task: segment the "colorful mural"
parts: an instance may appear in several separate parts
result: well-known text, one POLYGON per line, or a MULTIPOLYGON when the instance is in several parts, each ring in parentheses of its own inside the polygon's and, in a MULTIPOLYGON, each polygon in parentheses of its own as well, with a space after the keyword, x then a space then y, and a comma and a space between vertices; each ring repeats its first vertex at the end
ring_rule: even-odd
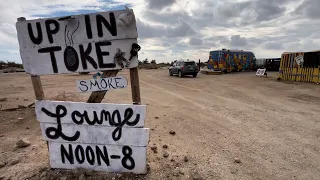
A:
POLYGON ((310 82, 319 83, 320 81, 320 51, 314 51, 312 52, 286 52, 282 54, 280 65, 279 74, 278 78, 283 80, 287 80, 305 82, 310 82))
POLYGON ((208 63, 208 69, 213 69, 220 70, 228 72, 236 71, 249 70, 253 70, 255 67, 255 56, 251 51, 233 50, 227 50, 223 49, 223 50, 210 51, 208 63))

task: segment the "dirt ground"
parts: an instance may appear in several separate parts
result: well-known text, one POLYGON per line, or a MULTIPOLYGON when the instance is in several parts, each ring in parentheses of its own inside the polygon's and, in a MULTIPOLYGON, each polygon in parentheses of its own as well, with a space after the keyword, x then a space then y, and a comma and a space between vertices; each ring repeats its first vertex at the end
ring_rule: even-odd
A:
MULTIPOLYGON (((142 103, 147 105, 146 127, 151 128, 148 155, 149 172, 145 175, 117 174, 110 173, 92 172, 85 173, 86 179, 197 179, 196 174, 203 179, 229 179, 242 180, 259 179, 264 180, 287 179, 316 180, 320 179, 320 86, 312 83, 299 83, 276 81, 276 73, 271 73, 271 78, 255 77, 254 72, 248 72, 219 75, 200 75, 196 78, 187 77, 181 78, 168 76, 167 70, 139 70, 142 103), (158 153, 151 151, 151 146, 157 146, 158 153), (176 132, 174 136, 169 133, 170 129, 176 132), (166 158, 162 155, 166 152, 170 155, 166 158), (163 149, 163 145, 168 145, 167 149, 163 149)), ((40 179, 39 175, 45 173, 47 179, 59 179, 64 176, 70 179, 78 179, 78 172, 49 169, 48 155, 46 143, 42 138, 39 123, 35 117, 34 108, 20 109, 13 111, 0 111, 0 160, 5 166, 0 169, 0 179, 40 179), (16 149, 15 144, 20 138, 27 138, 31 143, 30 147, 16 149)), ((34 101, 34 94, 29 76, 23 73, 14 74, 0 74, 0 97, 7 97, 6 101, 0 102, 2 109, 12 108, 21 105, 26 106, 34 101)), ((75 80, 90 79, 92 75, 83 75, 74 74, 70 75, 41 76, 46 99, 55 100, 86 101, 90 93, 81 94, 76 91, 75 80)), ((109 92, 103 102, 122 103, 132 103, 130 85, 125 89, 114 90, 109 92)), ((119 73, 129 78, 129 70, 124 70, 119 73)))

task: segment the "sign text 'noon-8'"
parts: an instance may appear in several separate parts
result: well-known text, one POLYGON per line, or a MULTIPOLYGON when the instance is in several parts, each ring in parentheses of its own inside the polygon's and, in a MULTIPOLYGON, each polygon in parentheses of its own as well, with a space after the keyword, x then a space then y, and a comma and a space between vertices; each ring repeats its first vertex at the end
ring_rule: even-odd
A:
POLYGON ((123 172, 146 173, 146 156, 147 146, 149 139, 149 128, 143 128, 146 109, 146 106, 142 105, 103 104, 74 102, 52 101, 42 101, 36 101, 35 105, 37 118, 40 122, 43 136, 49 143, 50 165, 54 168, 64 168, 68 169, 81 168, 111 172, 123 172))
POLYGON ((48 74, 99 71, 97 70, 119 69, 123 67, 118 63, 114 60, 118 51, 127 60, 131 59, 127 67, 129 68, 136 67, 138 63, 137 56, 132 57, 131 52, 133 45, 137 43, 137 37, 138 37, 135 18, 132 10, 128 9, 109 12, 104 12, 92 14, 70 16, 66 17, 42 19, 22 21, 18 21, 16 25, 20 49, 20 53, 26 72, 37 75, 48 74), (130 17, 125 18, 126 22, 124 25, 122 17, 130 17))

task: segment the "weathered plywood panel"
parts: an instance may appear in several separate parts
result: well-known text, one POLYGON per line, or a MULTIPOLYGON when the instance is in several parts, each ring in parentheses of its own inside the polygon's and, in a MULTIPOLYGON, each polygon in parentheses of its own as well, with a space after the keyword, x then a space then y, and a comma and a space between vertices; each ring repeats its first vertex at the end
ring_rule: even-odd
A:
POLYGON ((92 125, 115 126, 123 123, 123 127, 143 127, 146 113, 146 105, 128 105, 124 104, 92 103, 73 102, 63 101, 50 101, 44 100, 42 101, 35 101, 35 109, 38 121, 45 123, 77 124, 92 125), (125 118, 125 114, 127 115, 125 118))
POLYGON ((110 145, 77 144, 65 143, 49 142, 50 164, 52 168, 66 169, 70 169, 83 168, 97 171, 116 172, 131 172, 139 174, 144 174, 147 172, 146 165, 146 161, 147 147, 120 146, 110 145))
MULTIPOLYGON (((129 61, 130 56, 130 52, 132 48, 132 44, 137 43, 137 39, 123 39, 125 40, 120 40, 101 42, 93 43, 75 44, 71 46, 70 45, 66 45, 51 47, 44 49, 39 49, 35 48, 27 50, 20 49, 20 52, 24 67, 25 71, 28 73, 36 75, 53 74, 58 74, 79 72, 83 72, 100 71, 114 69, 121 69, 121 66, 116 62, 114 58, 119 49, 124 52, 123 57, 129 61)), ((137 56, 133 56, 128 67, 129 68, 137 67, 138 63, 137 56)))
POLYGON ((20 21, 16 23, 18 38, 21 51, 28 51, 32 49, 44 48, 45 47, 60 46, 68 44, 79 44, 95 42, 125 39, 134 39, 138 38, 136 23, 134 16, 130 25, 121 27, 117 24, 117 20, 121 14, 127 13, 125 10, 118 10, 114 11, 102 12, 97 13, 77 15, 70 16, 69 18, 65 17, 57 17, 51 18, 20 21), (36 42, 31 40, 37 38, 36 42))
POLYGON ((85 125, 67 124, 61 124, 61 128, 58 133, 58 124, 44 123, 40 123, 42 134, 45 140, 49 141, 58 142, 70 142, 74 143, 97 144, 125 145, 134 146, 147 146, 149 139, 149 128, 134 128, 116 127, 94 126, 85 125), (51 135, 55 135, 59 133, 57 138, 51 135))
POLYGON ((123 76, 116 76, 118 77, 101 78, 86 80, 77 80, 76 83, 78 92, 86 92, 105 91, 114 89, 125 88, 126 88, 128 83, 126 78, 123 76))
POLYGON ((259 69, 261 68, 257 69, 256 74, 256 76, 264 76, 264 75, 266 71, 266 69, 259 69))
POLYGON ((138 36, 135 17, 132 10, 128 9, 126 10, 113 11, 90 14, 42 19, 19 21, 16 24, 20 49, 20 53, 24 67, 26 72, 35 75, 68 73, 97 71, 126 68, 133 68, 137 66, 138 62, 136 54, 130 59, 130 63, 126 66, 121 67, 114 59, 119 48, 120 59, 128 61, 131 56, 132 45, 137 43, 138 36))

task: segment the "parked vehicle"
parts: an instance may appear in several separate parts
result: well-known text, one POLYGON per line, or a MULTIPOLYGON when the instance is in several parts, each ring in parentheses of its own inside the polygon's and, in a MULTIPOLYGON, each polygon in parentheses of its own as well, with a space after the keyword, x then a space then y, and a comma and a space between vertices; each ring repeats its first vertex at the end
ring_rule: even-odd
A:
POLYGON ((195 62, 196 61, 180 61, 182 60, 175 62, 169 69, 169 75, 172 76, 175 74, 176 74, 180 77, 182 77, 186 75, 192 75, 193 77, 197 77, 198 71, 199 71, 198 67, 195 62))
POLYGON ((261 59, 256 59, 256 66, 257 70, 259 68, 266 68, 268 72, 269 71, 278 71, 280 66, 280 62, 281 58, 266 58, 268 59, 264 58, 259 58, 261 59))
POLYGON ((208 69, 219 70, 225 72, 240 71, 245 70, 243 71, 249 70, 253 70, 255 66, 255 63, 256 59, 254 53, 250 51, 236 50, 231 50, 224 49, 220 50, 210 51, 209 56, 208 65, 208 69))

